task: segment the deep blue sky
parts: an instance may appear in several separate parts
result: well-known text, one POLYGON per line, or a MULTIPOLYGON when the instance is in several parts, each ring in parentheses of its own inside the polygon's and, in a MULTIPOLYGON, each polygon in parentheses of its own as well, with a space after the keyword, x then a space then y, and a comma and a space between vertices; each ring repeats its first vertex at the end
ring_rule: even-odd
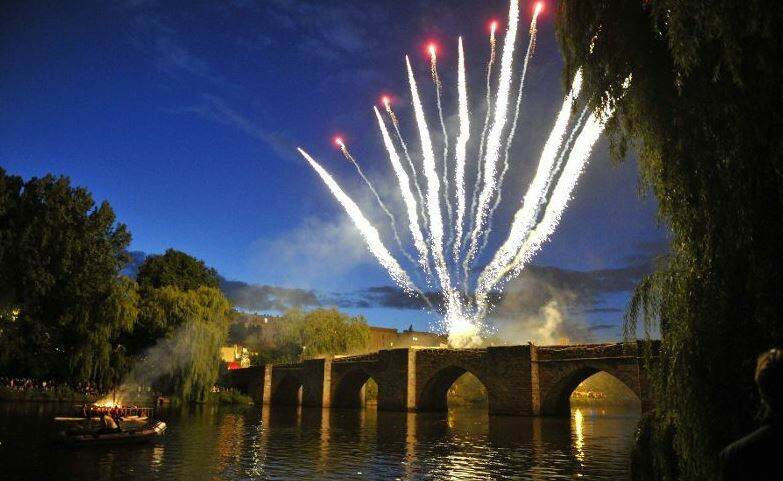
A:
MULTIPOLYGON (((441 44, 440 67, 447 90, 453 85, 457 34, 464 36, 477 108, 487 51, 487 24, 496 17, 505 26, 506 1, 391 1, 239 0, 231 2, 162 2, 138 0, 122 2, 3 2, 0 33, 0 166, 26 178, 50 172, 70 176, 75 184, 87 186, 98 200, 108 200, 133 233, 132 249, 156 254, 171 246, 203 259, 227 278, 253 284, 312 290, 321 303, 335 302, 381 325, 426 327, 431 316, 419 310, 400 308, 367 295, 366 288, 391 284, 387 276, 369 257, 340 209, 309 167, 292 151, 297 144, 308 148, 364 206, 369 198, 354 173, 330 143, 335 132, 341 133, 384 193, 392 175, 373 124, 371 108, 383 91, 394 96, 405 129, 411 128, 402 55, 411 53, 422 89, 430 89, 424 46, 430 38, 441 44), (354 303, 333 301, 348 296, 354 303)), ((635 159, 613 165, 600 142, 554 237, 534 260, 537 267, 528 273, 549 286, 539 304, 554 296, 573 319, 593 327, 597 337, 614 338, 627 300, 628 288, 663 245, 664 233, 656 224, 654 200, 638 196, 635 159)), ((497 220, 500 233, 519 200, 562 95, 561 62, 554 35, 550 0, 540 22, 538 49, 530 67, 529 88, 512 172, 504 187, 508 201, 497 220)), ((529 5, 522 0, 523 24, 529 22, 529 5)), ((451 93, 446 93, 446 109, 454 112, 451 93)))

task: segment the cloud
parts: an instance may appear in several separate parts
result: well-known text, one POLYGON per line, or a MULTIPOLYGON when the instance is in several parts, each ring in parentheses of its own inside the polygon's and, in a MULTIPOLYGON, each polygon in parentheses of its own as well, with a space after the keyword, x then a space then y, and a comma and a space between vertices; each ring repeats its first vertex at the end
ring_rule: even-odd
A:
MULTIPOLYGON (((420 296, 410 296, 396 286, 374 286, 368 288, 346 292, 321 294, 320 298, 323 305, 330 305, 341 308, 378 308, 409 309, 424 309, 428 307, 425 301, 420 296)), ((427 297, 433 305, 439 304, 441 297, 440 293, 427 293, 427 297)))
POLYGON ((141 50, 149 52, 149 56, 159 70, 171 76, 175 77, 183 75, 207 81, 217 86, 230 88, 235 90, 240 87, 215 72, 203 58, 184 45, 178 31, 157 9, 158 5, 154 2, 136 2, 125 5, 126 13, 131 16, 131 41, 141 50))
POLYGON ((292 285, 303 287, 337 287, 335 283, 340 279, 349 279, 361 266, 374 265, 374 261, 357 231, 346 216, 341 215, 333 220, 327 221, 315 218, 307 218, 298 226, 274 238, 258 240, 253 247, 253 255, 251 261, 265 276, 273 278, 275 284, 292 285), (276 266, 275 270, 270 272, 269 266, 276 266))
POLYGON ((308 308, 317 307, 321 305, 315 293, 310 290, 251 284, 239 281, 228 280, 221 278, 220 285, 221 289, 230 300, 238 307, 244 310, 257 312, 282 311, 293 307, 308 308))
POLYGON ((263 3, 265 14, 274 20, 275 24, 281 28, 296 31, 300 50, 326 61, 331 61, 348 56, 354 57, 373 50, 377 41, 371 26, 382 24, 386 17, 382 7, 370 5, 364 2, 359 6, 342 3, 332 3, 320 1, 294 0, 268 0, 263 3))
POLYGON ((202 102, 198 105, 180 110, 196 114, 213 121, 236 128, 251 137, 261 141, 274 151, 281 158, 296 161, 301 160, 296 153, 296 145, 284 132, 265 129, 249 118, 231 107, 220 97, 205 93, 201 95, 202 102))

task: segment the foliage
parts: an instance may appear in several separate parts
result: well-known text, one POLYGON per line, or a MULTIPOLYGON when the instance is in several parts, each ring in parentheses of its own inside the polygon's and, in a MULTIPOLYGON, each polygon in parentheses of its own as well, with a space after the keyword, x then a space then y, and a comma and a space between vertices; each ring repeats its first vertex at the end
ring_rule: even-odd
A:
POLYGON ((447 395, 447 401, 450 406, 478 406, 485 405, 488 401, 487 393, 485 387, 478 378, 469 372, 466 372, 455 381, 449 389, 447 395))
POLYGON ((378 397, 378 386, 374 379, 370 378, 365 384, 364 389, 365 389, 364 396, 365 402, 370 404, 377 403, 378 397))
POLYGON ((313 358, 326 355, 346 354, 364 351, 369 343, 370 331, 365 319, 361 316, 351 317, 335 309, 317 309, 307 312, 297 309, 291 309, 268 325, 261 328, 259 333, 250 337, 248 344, 260 354, 257 363, 271 362, 276 363, 295 363, 307 358, 313 358))
POLYGON ((90 381, 108 385, 116 381, 127 366, 123 348, 118 341, 121 334, 132 330, 136 317, 136 284, 117 275, 126 262, 125 249, 130 241, 130 235, 125 226, 117 223, 112 209, 106 201, 97 207, 87 189, 71 187, 68 178, 49 175, 24 182, 0 169, 0 314, 0 370, 10 374, 40 376, 73 382, 90 381))
POLYGON ((235 405, 246 405, 253 404, 252 398, 234 389, 229 389, 216 392, 209 392, 205 402, 214 404, 235 405))
MULTIPOLYGON (((783 344, 783 298, 778 294, 783 274, 783 208, 781 148, 783 125, 779 120, 783 104, 781 59, 783 6, 780 2, 680 0, 642 1, 607 0, 599 2, 559 2, 558 35, 566 62, 566 80, 581 66, 590 104, 597 107, 611 98, 617 99, 616 117, 607 126, 613 154, 621 158, 629 144, 638 152, 641 177, 658 199, 660 218, 672 228, 671 253, 664 266, 639 286, 627 316, 627 334, 635 337, 640 320, 647 333, 659 331, 662 339, 658 361, 650 365, 658 410, 652 441, 668 439, 664 432, 674 426, 673 440, 682 478, 698 480, 715 478, 718 450, 752 428, 757 399, 752 385, 753 360, 762 349, 783 344), (632 82, 622 96, 624 80, 632 74, 632 82)), ((663 480, 677 470, 665 466, 656 475, 663 480)))
POLYGON ((153 347, 145 351, 142 358, 131 374, 129 383, 141 385, 152 385, 163 393, 176 395, 184 399, 203 400, 217 379, 220 365, 219 349, 226 341, 231 304, 217 288, 201 287, 195 290, 183 291, 174 286, 166 286, 152 291, 142 302, 139 316, 141 326, 158 326, 161 337, 153 347))
POLYGON ((169 249, 162 255, 150 255, 139 268, 136 279, 141 289, 158 288, 166 286, 174 286, 183 291, 194 290, 201 286, 219 288, 219 279, 215 269, 206 266, 204 262, 176 249, 169 249))
POLYGON ((640 399, 629 387, 617 378, 604 371, 600 371, 589 377, 577 386, 571 395, 571 405, 577 404, 584 405, 619 405, 640 407, 640 399))

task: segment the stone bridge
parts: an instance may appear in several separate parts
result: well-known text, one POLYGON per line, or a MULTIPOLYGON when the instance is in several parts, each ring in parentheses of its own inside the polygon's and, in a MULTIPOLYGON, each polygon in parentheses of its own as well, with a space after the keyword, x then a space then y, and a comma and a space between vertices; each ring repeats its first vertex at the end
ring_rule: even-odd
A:
POLYGON ((640 361, 641 344, 637 343, 617 343, 561 346, 536 346, 532 344, 468 349, 428 348, 411 348, 384 350, 366 355, 307 360, 297 364, 260 366, 230 371, 229 385, 253 396, 259 402, 275 405, 299 405, 321 407, 359 407, 363 405, 364 385, 369 378, 374 379, 378 387, 378 409, 392 411, 443 411, 447 409, 447 391, 463 373, 469 372, 482 382, 487 391, 490 414, 518 415, 569 415, 569 396, 582 381, 600 371, 607 372, 629 387, 641 399, 643 411, 650 408, 646 379, 640 361))

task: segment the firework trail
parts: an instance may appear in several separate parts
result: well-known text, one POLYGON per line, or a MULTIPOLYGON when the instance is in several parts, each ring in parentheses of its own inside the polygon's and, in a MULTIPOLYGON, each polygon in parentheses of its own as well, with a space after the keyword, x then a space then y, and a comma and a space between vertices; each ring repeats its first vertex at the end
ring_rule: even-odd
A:
POLYGON ((346 159, 350 161, 354 166, 359 174, 373 194, 381 208, 389 218, 396 243, 403 254, 411 263, 416 264, 416 262, 410 255, 404 247, 398 232, 396 225, 396 219, 381 198, 371 182, 366 176, 356 160, 349 151, 342 139, 338 137, 335 141, 346 159))
POLYGON ((511 262, 533 226, 540 211, 541 205, 545 200, 548 180, 555 163, 567 129, 573 104, 580 93, 582 81, 581 69, 576 74, 570 91, 565 98, 552 130, 542 152, 536 173, 524 197, 522 206, 516 213, 507 239, 496 252, 494 257, 481 274, 477 288, 477 303, 479 293, 488 293, 500 270, 511 262))
POLYGON ((377 107, 373 107, 387 152, 394 171, 397 177, 402 197, 406 207, 409 220, 409 227, 414 241, 414 245, 419 254, 419 264, 427 275, 429 274, 428 255, 428 251, 420 226, 418 218, 417 202, 410 187, 410 180, 402 165, 398 154, 389 133, 385 123, 377 107))
POLYGON ((347 213, 363 237, 370 251, 387 271, 394 282, 404 289, 409 294, 416 291, 417 289, 405 271, 386 248, 381 240, 378 232, 363 214, 358 206, 340 187, 327 171, 320 166, 310 155, 301 148, 296 148, 318 174, 347 213))
POLYGON ((513 142, 517 127, 524 90, 525 83, 528 66, 536 47, 537 27, 537 19, 543 7, 542 3, 536 4, 529 31, 529 43, 523 63, 519 89, 515 106, 515 111, 511 127, 507 137, 503 159, 503 166, 498 179, 498 184, 497 195, 487 217, 488 221, 486 232, 483 235, 483 241, 478 252, 482 252, 486 247, 493 228, 493 217, 498 207, 502 200, 502 188, 505 176, 509 168, 509 155, 511 146, 513 142))
POLYGON ((460 131, 456 145, 455 170, 455 194, 457 203, 453 250, 454 262, 458 263, 466 204, 465 191, 465 170, 467 146, 470 136, 470 121, 464 51, 461 36, 458 40, 458 108, 460 131))
POLYGON ((447 305, 446 310, 456 310, 460 308, 458 299, 452 291, 450 277, 443 250, 443 244, 444 230, 439 198, 440 182, 436 168, 435 157, 423 107, 419 94, 409 57, 406 55, 405 59, 412 100, 421 144, 425 179, 427 187, 426 202, 430 226, 430 246, 436 270, 447 305))
MULTIPOLYGON (((472 231, 475 220, 474 214, 482 178, 481 160, 483 157, 485 142, 492 110, 491 92, 491 83, 492 71, 496 56, 496 36, 497 22, 493 21, 490 27, 490 53, 487 67, 486 84, 486 113, 482 131, 479 142, 479 152, 477 166, 476 176, 472 193, 472 197, 469 211, 471 219, 469 227, 466 234, 472 231)), ((466 295, 468 291, 468 273, 466 268, 465 270, 464 288, 466 295)))
POLYGON ((566 158, 568 153, 571 151, 574 140, 588 115, 589 109, 585 106, 571 129, 569 136, 565 142, 556 162, 554 167, 551 172, 547 184, 549 188, 557 175, 561 170, 563 163, 566 158))
POLYGON ((406 160, 411 171, 414 185, 417 191, 420 211, 420 214, 426 226, 427 222, 428 224, 425 208, 425 198, 420 186, 418 173, 410 155, 405 139, 402 135, 397 117, 391 106, 390 98, 384 96, 382 99, 385 109, 391 120, 395 130, 397 138, 401 145, 406 160))
POLYGON ((437 65, 437 50, 435 44, 430 44, 429 48, 431 72, 431 76, 435 87, 436 95, 436 100, 438 115, 442 131, 444 141, 443 160, 443 170, 442 179, 444 190, 444 196, 448 219, 448 222, 451 226, 453 215, 449 195, 448 158, 449 142, 449 138, 444 119, 442 105, 442 86, 438 72, 437 65))
MULTIPOLYGON (((510 0, 508 27, 502 50, 496 92, 492 93, 492 72, 496 56, 495 23, 491 28, 486 97, 487 111, 481 136, 474 139, 479 154, 474 189, 469 209, 465 182, 470 134, 470 118, 465 55, 462 39, 458 38, 458 102, 459 132, 455 134, 454 199, 449 194, 448 156, 449 142, 441 104, 441 87, 435 52, 431 50, 431 72, 436 89, 439 118, 445 141, 443 175, 441 179, 423 105, 409 57, 404 57, 421 151, 424 188, 419 185, 418 173, 388 98, 382 99, 410 170, 410 177, 401 161, 399 150, 378 107, 373 108, 385 147, 399 184, 418 261, 414 260, 402 247, 394 218, 341 140, 338 144, 346 158, 351 161, 390 219, 400 251, 424 272, 427 282, 437 277, 443 299, 442 322, 449 334, 449 343, 456 347, 475 346, 486 326, 482 322, 488 311, 490 294, 499 291, 512 276, 517 276, 555 230, 594 145, 612 112, 614 99, 608 98, 605 110, 592 112, 586 109, 572 123, 572 112, 582 88, 582 72, 578 69, 542 151, 532 180, 514 217, 507 237, 491 258, 491 262, 473 280, 470 268, 487 243, 492 229, 492 218, 502 200, 503 181, 509 169, 510 151, 518 123, 529 64, 536 47, 537 21, 544 4, 536 4, 530 26, 530 40, 522 64, 516 101, 512 98, 514 55, 519 18, 518 0, 510 0), (451 221, 453 200, 457 221, 446 231, 441 204, 444 200, 451 221), (457 278, 464 274, 465 297, 452 282, 452 271, 457 278), (475 296, 468 295, 471 280, 475 281, 475 296), (416 189, 417 197, 411 187, 411 181, 416 189)), ((383 244, 378 232, 326 171, 303 150, 298 149, 326 184, 356 225, 371 251, 395 282, 410 294, 418 293, 431 308, 429 301, 383 244)), ((623 85, 624 90, 630 82, 630 76, 623 85)))
POLYGON ((485 224, 489 201, 497 187, 496 183, 495 174, 501 146, 501 137, 507 121, 508 102, 513 76, 512 68, 519 18, 519 8, 517 0, 511 0, 509 14, 509 22, 505 38, 501 57, 498 92, 497 91, 493 120, 487 138, 487 145, 484 153, 483 166, 484 171, 483 186, 478 198, 478 202, 475 214, 475 223, 471 232, 468 250, 463 261, 463 267, 467 281, 469 267, 476 254, 478 237, 485 224))
POLYGON ((587 120, 581 132, 578 136, 569 155, 562 173, 552 193, 551 198, 546 208, 542 219, 534 229, 530 231, 511 262, 507 263, 497 270, 488 268, 482 273, 481 278, 487 273, 491 275, 481 283, 476 294, 483 299, 478 305, 479 310, 486 310, 486 294, 504 279, 518 274, 552 234, 559 223, 561 217, 581 173, 588 160, 594 145, 604 128, 606 121, 613 113, 613 107, 609 105, 601 112, 593 112, 587 120))

